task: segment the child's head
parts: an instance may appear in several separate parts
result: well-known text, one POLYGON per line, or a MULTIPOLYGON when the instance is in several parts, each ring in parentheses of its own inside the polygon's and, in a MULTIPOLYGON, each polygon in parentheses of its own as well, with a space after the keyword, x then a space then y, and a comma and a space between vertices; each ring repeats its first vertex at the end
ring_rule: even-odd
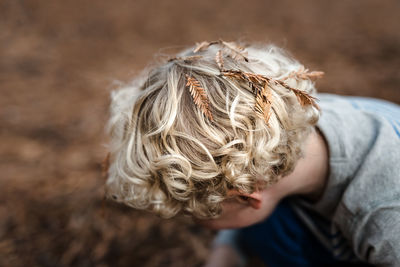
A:
POLYGON ((250 46, 245 49, 233 43, 219 41, 210 43, 204 42, 195 48, 187 49, 169 61, 154 68, 144 77, 140 77, 131 85, 112 93, 111 116, 109 123, 111 163, 108 172, 107 193, 118 201, 138 209, 150 210, 164 217, 170 217, 180 213, 187 213, 199 218, 215 218, 221 213, 221 202, 231 197, 231 191, 249 194, 275 183, 282 177, 290 173, 301 156, 304 142, 319 117, 319 111, 311 95, 315 90, 311 79, 321 73, 310 73, 300 64, 280 49, 271 45, 260 47, 250 46))

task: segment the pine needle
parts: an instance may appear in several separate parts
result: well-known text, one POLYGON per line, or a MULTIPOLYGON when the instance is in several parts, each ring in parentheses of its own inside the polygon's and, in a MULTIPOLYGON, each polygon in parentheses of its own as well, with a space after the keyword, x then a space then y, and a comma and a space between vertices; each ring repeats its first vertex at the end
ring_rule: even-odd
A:
POLYGON ((249 82, 254 83, 258 85, 264 85, 264 83, 268 83, 271 79, 270 78, 259 74, 256 74, 244 72, 242 74, 249 82))
POLYGON ((219 41, 221 45, 227 48, 228 53, 233 59, 238 60, 243 60, 247 62, 248 62, 247 54, 248 53, 244 51, 245 48, 233 42, 226 42, 222 40, 219 41))
POLYGON ((194 55, 192 56, 180 57, 176 57, 168 59, 168 62, 176 61, 177 60, 181 60, 185 62, 186 63, 190 63, 192 61, 197 60, 203 57, 199 55, 194 55))
POLYGON ((299 70, 291 72, 287 77, 283 78, 283 80, 289 79, 289 78, 308 79, 313 80, 313 81, 319 78, 323 78, 322 77, 324 74, 324 72, 320 71, 315 71, 309 72, 309 70, 308 69, 304 69, 304 67, 301 67, 299 70))
POLYGON ((234 78, 240 80, 241 80, 245 79, 241 71, 231 70, 225 70, 227 71, 222 71, 221 75, 222 74, 224 76, 231 77, 229 78, 234 78))
POLYGON ((320 110, 320 108, 317 104, 316 102, 316 98, 301 90, 293 88, 288 85, 283 81, 279 80, 274 80, 276 83, 280 85, 293 92, 296 96, 301 106, 313 105, 316 109, 320 110))
POLYGON ((222 50, 220 50, 216 53, 215 60, 220 70, 223 70, 224 66, 223 58, 222 54, 222 50))
POLYGON ((201 87, 200 82, 193 77, 190 77, 190 76, 186 74, 187 81, 186 86, 190 88, 189 89, 195 104, 202 112, 205 115, 211 120, 213 120, 213 117, 211 112, 209 108, 209 101, 206 93, 204 89, 204 88, 201 87))
POLYGON ((301 106, 305 106, 310 105, 314 106, 316 109, 320 110, 320 108, 316 102, 316 98, 303 91, 296 89, 292 88, 293 93, 295 94, 301 106))
POLYGON ((311 105, 320 110, 319 106, 316 103, 316 99, 312 96, 305 92, 291 87, 282 80, 276 80, 268 77, 264 75, 256 74, 245 72, 233 70, 227 70, 222 72, 222 75, 233 78, 238 80, 247 81, 252 89, 256 97, 256 102, 259 94, 260 88, 264 87, 267 84, 273 83, 281 86, 293 92, 296 96, 301 106, 311 105))
MULTIPOLYGON (((256 113, 268 123, 271 114, 272 98, 272 90, 269 86, 273 84, 281 86, 294 93, 302 107, 310 105, 320 110, 319 106, 316 103, 316 99, 312 96, 305 92, 291 87, 285 83, 286 79, 290 78, 315 80, 323 76, 325 72, 319 71, 315 71, 309 72, 309 70, 302 67, 298 70, 291 73, 283 79, 277 80, 264 75, 245 72, 237 70, 224 70, 223 53, 227 53, 227 55, 236 60, 243 60, 248 62, 247 53, 243 47, 233 42, 226 42, 220 39, 221 40, 210 42, 205 42, 199 43, 193 51, 195 53, 203 51, 212 45, 219 44, 222 48, 216 53, 215 58, 216 63, 221 71, 221 75, 227 77, 235 79, 239 81, 247 82, 255 95, 256 101, 255 109, 256 113)), ((212 119, 211 113, 208 107, 208 99, 203 88, 201 87, 199 82, 195 79, 186 75, 187 79, 187 83, 186 86, 189 86, 192 96, 196 104, 206 116, 212 119)))
POLYGON ((110 165, 110 152, 108 152, 106 156, 103 160, 101 164, 101 172, 103 177, 106 177, 107 175, 108 170, 110 165))
POLYGON ((193 53, 195 53, 203 51, 213 45, 218 44, 224 48, 229 56, 236 60, 243 60, 247 62, 248 62, 247 53, 248 52, 244 52, 245 48, 239 45, 234 42, 227 42, 220 39, 221 40, 209 42, 205 41, 198 43, 193 51, 193 53))
POLYGON ((307 73, 302 76, 302 77, 312 79, 310 80, 315 80, 321 78, 324 74, 324 72, 320 71, 313 71, 308 73, 307 73))
POLYGON ((268 85, 267 81, 262 89, 263 90, 258 90, 258 92, 256 96, 256 101, 255 110, 257 115, 264 120, 266 124, 269 124, 269 120, 271 115, 272 95, 271 90, 268 86, 268 85))
POLYGON ((197 43, 195 49, 194 48, 193 53, 195 53, 206 50, 209 46, 219 43, 219 41, 214 41, 210 42, 204 41, 200 43, 197 43))
POLYGON ((222 75, 243 81, 248 82, 253 91, 256 100, 255 109, 256 114, 261 118, 268 124, 271 115, 272 95, 271 88, 268 86, 271 79, 267 77, 262 75, 244 72, 231 70, 223 71, 222 75))

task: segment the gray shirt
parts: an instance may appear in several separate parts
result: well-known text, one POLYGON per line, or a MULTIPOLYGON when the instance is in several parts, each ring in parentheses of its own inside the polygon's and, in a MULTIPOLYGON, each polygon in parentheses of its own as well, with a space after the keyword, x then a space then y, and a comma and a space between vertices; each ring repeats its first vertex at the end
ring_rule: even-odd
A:
MULTIPOLYGON (((330 173, 322 197, 315 203, 311 203, 300 197, 291 197, 289 200, 293 209, 297 215, 326 248, 330 251, 338 261, 348 262, 366 262, 376 266, 400 266, 400 106, 389 102, 370 98, 350 97, 326 94, 318 94, 322 114, 317 126, 324 136, 328 144, 330 173)), ((214 244, 227 244, 237 246, 240 230, 224 230, 219 232, 214 244)), ((240 254, 240 249, 235 247, 240 254)))
POLYGON ((317 203, 312 203, 299 199, 293 199, 293 206, 296 212, 325 246, 339 259, 344 260, 367 262, 377 266, 400 266, 400 106, 389 102, 369 98, 349 97, 325 94, 318 94, 322 115, 317 126, 324 135, 329 147, 329 154, 330 174, 323 195, 317 203))

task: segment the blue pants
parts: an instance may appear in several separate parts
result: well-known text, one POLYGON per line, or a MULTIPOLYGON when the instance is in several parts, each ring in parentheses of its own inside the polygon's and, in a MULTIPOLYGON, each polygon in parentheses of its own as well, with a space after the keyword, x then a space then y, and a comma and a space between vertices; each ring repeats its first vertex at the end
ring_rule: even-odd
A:
POLYGON ((370 266, 365 264, 357 264, 346 262, 336 260, 331 252, 323 246, 320 242, 307 228, 297 216, 285 199, 277 207, 270 217, 264 221, 258 224, 249 227, 236 230, 225 230, 225 237, 218 243, 227 243, 237 248, 246 254, 258 256, 269 267, 292 267, 349 266, 370 266))

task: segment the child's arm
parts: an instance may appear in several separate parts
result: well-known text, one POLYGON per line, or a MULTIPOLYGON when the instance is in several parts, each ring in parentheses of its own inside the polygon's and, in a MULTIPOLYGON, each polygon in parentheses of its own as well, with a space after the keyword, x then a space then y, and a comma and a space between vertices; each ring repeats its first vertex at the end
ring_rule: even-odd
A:
POLYGON ((246 258, 239 246, 240 230, 229 229, 227 230, 220 230, 215 238, 213 242, 212 249, 211 253, 205 267, 241 267, 245 266, 246 262, 246 258))
POLYGON ((232 246, 228 245, 221 245, 214 247, 214 248, 211 253, 205 266, 206 267, 240 267, 244 266, 244 262, 240 255, 237 252, 232 246))
POLYGON ((399 200, 392 203, 386 202, 387 205, 376 210, 372 213, 361 218, 357 218, 353 233, 353 243, 357 256, 366 261, 377 266, 392 266, 390 267, 400 266, 400 211, 399 200))

